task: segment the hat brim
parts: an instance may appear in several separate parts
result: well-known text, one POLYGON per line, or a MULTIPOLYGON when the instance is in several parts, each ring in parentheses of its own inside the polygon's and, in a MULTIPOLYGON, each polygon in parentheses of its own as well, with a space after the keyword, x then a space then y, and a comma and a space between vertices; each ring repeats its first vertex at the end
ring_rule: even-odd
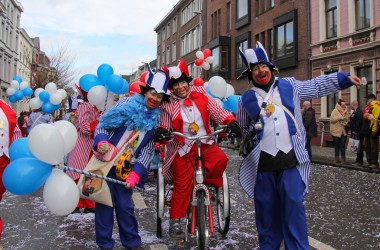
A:
MULTIPOLYGON (((140 85, 141 92, 139 94, 143 95, 144 96, 147 91, 151 89, 155 89, 147 84, 144 85, 146 86, 140 85)), ((168 102, 170 98, 170 94, 169 94, 161 92, 162 93, 164 94, 164 96, 162 100, 163 103, 165 101, 168 102)))
POLYGON ((183 72, 182 75, 178 78, 174 78, 172 77, 169 81, 168 88, 172 90, 173 90, 173 85, 180 82, 185 81, 188 83, 189 83, 193 80, 192 76, 186 76, 185 72, 184 74, 183 72))

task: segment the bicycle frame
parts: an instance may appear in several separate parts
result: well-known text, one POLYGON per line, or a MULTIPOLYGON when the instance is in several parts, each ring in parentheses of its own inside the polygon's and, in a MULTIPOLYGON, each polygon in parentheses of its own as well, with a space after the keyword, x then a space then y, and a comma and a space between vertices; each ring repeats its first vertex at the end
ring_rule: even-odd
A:
MULTIPOLYGON (((196 230, 197 222, 199 222, 197 208, 198 210, 198 196, 202 191, 204 192, 204 201, 203 205, 207 207, 207 211, 209 226, 209 232, 214 234, 214 226, 212 206, 211 199, 211 195, 208 187, 204 184, 205 174, 205 170, 203 166, 201 150, 201 141, 204 139, 209 139, 218 134, 219 133, 224 131, 224 129, 219 129, 208 135, 198 136, 187 136, 181 133, 177 132, 171 132, 172 135, 179 136, 185 139, 190 140, 195 140, 197 145, 197 153, 194 172, 194 185, 192 193, 191 204, 191 212, 192 210, 190 229, 191 234, 199 233, 199 228, 197 232, 196 230)), ((208 241, 209 235, 208 230, 205 230, 206 241, 208 241)), ((201 198, 203 195, 199 195, 201 198)), ((203 223, 207 223, 204 220, 203 223)), ((198 229, 200 226, 198 224, 198 229)), ((206 227, 202 228, 205 229, 206 227)))

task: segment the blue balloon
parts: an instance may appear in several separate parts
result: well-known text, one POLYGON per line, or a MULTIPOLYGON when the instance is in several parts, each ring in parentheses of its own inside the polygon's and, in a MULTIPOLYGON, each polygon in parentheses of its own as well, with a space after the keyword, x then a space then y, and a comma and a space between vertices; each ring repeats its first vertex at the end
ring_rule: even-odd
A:
POLYGON ((97 70, 97 75, 99 79, 103 84, 104 85, 106 84, 107 80, 108 77, 114 74, 114 71, 112 67, 108 64, 103 64, 99 66, 97 70))
POLYGON ((9 152, 10 160, 12 161, 16 160, 20 158, 26 158, 24 157, 31 158, 35 158, 35 157, 30 150, 28 143, 28 139, 26 138, 21 138, 16 140, 10 145, 9 152))
POLYGON ((239 100, 241 96, 239 95, 233 95, 229 96, 227 100, 229 109, 230 111, 235 113, 236 115, 237 111, 238 101, 239 100))
POLYGON ((228 101, 225 99, 223 99, 223 108, 228 111, 230 111, 230 109, 228 101))
POLYGON ((33 92, 33 89, 29 87, 26 88, 22 90, 24 95, 25 96, 32 96, 33 92))
POLYGON ((9 101, 12 103, 16 103, 18 100, 15 95, 11 95, 13 96, 9 96, 9 101))
POLYGON ((48 102, 50 98, 50 93, 46 91, 42 91, 39 95, 39 99, 43 102, 48 102))
POLYGON ((129 83, 124 79, 123 80, 123 85, 121 89, 118 91, 114 93, 116 94, 124 94, 128 91, 129 87, 129 83))
POLYGON ((120 92, 123 87, 123 78, 119 75, 114 75, 116 74, 109 76, 106 83, 106 88, 110 91, 114 93, 116 93, 120 92))
POLYGON ((23 91, 22 90, 18 90, 14 93, 14 97, 15 96, 17 100, 22 100, 24 97, 23 91))
POLYGON ((92 74, 86 74, 82 76, 79 81, 79 85, 81 88, 83 90, 87 92, 93 87, 99 85, 103 85, 97 76, 92 74))
POLYGON ((48 113, 48 114, 53 112, 54 110, 53 104, 49 102, 44 102, 42 105, 42 110, 44 113, 48 113))
POLYGON ((46 180, 50 175, 52 171, 52 166, 39 160, 35 158, 19 158, 8 165, 3 174, 3 183, 7 190, 12 193, 18 195, 25 195, 30 194, 36 191, 44 184, 46 180))
POLYGON ((20 84, 22 82, 22 78, 20 76, 16 75, 15 75, 12 80, 15 80, 19 82, 20 84))
POLYGON ((55 105, 53 104, 52 103, 53 107, 53 111, 59 110, 58 109, 62 106, 59 104, 55 105))

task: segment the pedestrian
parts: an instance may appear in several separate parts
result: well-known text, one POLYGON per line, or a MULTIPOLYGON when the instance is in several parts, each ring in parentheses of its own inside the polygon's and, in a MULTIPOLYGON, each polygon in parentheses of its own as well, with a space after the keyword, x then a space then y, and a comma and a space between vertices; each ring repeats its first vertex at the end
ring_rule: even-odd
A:
MULTIPOLYGON (((168 134, 170 128, 189 136, 202 135, 210 134, 212 129, 210 119, 212 119, 219 124, 227 124, 235 134, 239 134, 240 130, 235 117, 216 103, 216 102, 211 96, 207 94, 205 87, 189 85, 192 81, 192 77, 189 73, 185 61, 179 60, 178 66, 168 68, 170 78, 169 87, 172 91, 169 103, 164 103, 162 107, 164 111, 160 120, 160 127, 158 128, 155 136, 158 141, 168 134)), ((162 172, 166 181, 173 181, 173 189, 171 201, 170 213, 169 234, 171 238, 184 239, 185 237, 184 219, 186 215, 190 199, 193 186, 194 166, 194 162, 197 152, 197 146, 195 141, 186 140, 177 136, 174 140, 169 141, 166 146, 165 157, 162 168, 162 172)), ((224 152, 219 148, 214 139, 202 141, 201 150, 202 158, 206 171, 205 183, 217 187, 221 187, 223 183, 223 173, 227 165, 228 159, 224 152)))
MULTIPOLYGON (((94 134, 97 123, 100 116, 100 112, 96 106, 89 103, 87 97, 87 92, 80 88, 80 86, 76 84, 77 87, 82 96, 83 102, 77 108, 75 113, 74 124, 77 130, 78 136, 77 142, 73 150, 69 154, 67 164, 67 166, 81 170, 85 168, 88 162, 92 155, 92 146, 94 138, 94 134)), ((80 212, 81 209, 85 213, 93 213, 95 205, 93 201, 86 199, 81 198, 78 203, 77 207, 74 211, 74 213, 80 212)), ((80 173, 68 171, 67 173, 77 184, 81 176, 80 173)))
POLYGON ((28 114, 25 110, 21 111, 20 115, 17 121, 23 137, 26 137, 28 133, 27 132, 27 125, 28 121, 29 117, 28 119, 28 114))
POLYGON ((350 114, 345 102, 341 99, 339 99, 336 104, 330 116, 330 133, 333 137, 334 151, 334 159, 333 164, 345 164, 345 150, 347 135, 349 128, 348 123, 350 118, 350 114), (339 158, 340 155, 340 160, 339 158))
POLYGON ((305 81, 299 81, 292 77, 284 78, 275 77, 276 66, 270 62, 262 45, 258 42, 257 48, 239 52, 247 69, 245 74, 253 87, 243 93, 238 105, 237 118, 243 133, 243 138, 250 138, 253 148, 243 160, 240 167, 239 176, 240 183, 249 196, 254 199, 256 224, 258 232, 260 249, 279 249, 283 240, 286 249, 309 249, 306 216, 303 203, 304 195, 308 193, 308 182, 310 166, 310 159, 305 147, 306 133, 303 125, 300 105, 302 100, 314 99, 337 92, 354 84, 358 86, 362 83, 358 77, 341 72, 321 76, 305 81))
POLYGON ((29 118, 27 123, 28 127, 28 131, 29 131, 39 124, 49 124, 53 123, 53 118, 51 114, 44 113, 40 107, 39 109, 35 109, 30 113, 29 118))
MULTIPOLYGON (((5 194, 6 189, 3 184, 3 180, 2 179, 4 171, 10 162, 9 149, 11 144, 16 140, 22 137, 21 131, 17 123, 16 114, 12 107, 6 103, 1 99, 0 100, 0 146, 1 144, 0 151, 0 200, 1 202, 4 192, 5 194)), ((1 242, 2 228, 2 220, 0 216, 0 240, 1 242)))
POLYGON ((357 100, 353 100, 351 103, 351 108, 353 111, 350 117, 349 125, 351 133, 351 138, 358 140, 359 140, 359 143, 357 151, 356 158, 355 162, 353 164, 358 166, 362 166, 363 164, 363 145, 364 137, 361 131, 362 130, 363 118, 363 113, 359 106, 359 104, 357 100))
POLYGON ((311 106, 311 105, 310 101, 304 101, 303 103, 302 116, 303 125, 304 125, 306 132, 306 148, 308 152, 310 160, 312 159, 311 141, 313 137, 317 137, 317 125, 315 115, 315 111, 311 106))
POLYGON ((378 158, 379 128, 378 121, 380 113, 380 102, 376 100, 376 96, 372 93, 365 97, 367 100, 367 105, 363 113, 363 133, 365 137, 364 141, 365 145, 366 157, 368 164, 364 166, 374 169, 379 167, 378 158))
MULTIPOLYGON (((96 203, 95 208, 95 220, 96 242, 99 247, 105 249, 113 249, 115 242, 113 238, 114 212, 115 211, 119 229, 119 234, 122 245, 128 249, 143 249, 141 246, 141 238, 138 233, 138 224, 134 214, 134 206, 132 200, 133 189, 137 184, 140 188, 143 186, 148 174, 149 165, 154 154, 154 132, 159 123, 159 119, 160 111, 159 106, 163 101, 167 101, 169 97, 167 89, 168 83, 168 76, 166 72, 159 70, 154 74, 149 68, 149 76, 145 86, 140 86, 141 92, 130 97, 125 97, 119 100, 117 104, 100 117, 99 123, 96 129, 93 147, 95 151, 105 154, 114 146, 121 150, 122 145, 138 131, 140 131, 138 139, 137 147, 132 153, 133 157, 129 160, 132 170, 126 179, 122 179, 116 172, 116 166, 112 167, 107 176, 113 179, 117 179, 127 182, 126 186, 111 182, 108 183, 112 198, 113 203, 113 207, 108 206, 100 203, 96 203)), ((118 158, 114 164, 118 163, 118 158)))

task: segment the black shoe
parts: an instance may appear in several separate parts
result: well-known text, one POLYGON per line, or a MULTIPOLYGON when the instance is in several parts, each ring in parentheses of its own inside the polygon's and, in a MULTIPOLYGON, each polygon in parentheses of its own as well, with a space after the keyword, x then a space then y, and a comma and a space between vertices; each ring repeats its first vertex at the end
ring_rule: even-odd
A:
POLYGON ((174 220, 170 220, 169 225, 169 234, 171 238, 178 239, 185 239, 186 236, 184 231, 183 231, 181 223, 181 219, 172 219, 174 220))
POLYGON ((95 209, 93 208, 85 208, 84 211, 84 213, 95 213, 95 209))
POLYGON ((137 247, 127 248, 127 250, 144 250, 145 248, 144 249, 141 245, 140 247, 137 247))
POLYGON ((81 210, 78 208, 77 208, 70 214, 81 213, 81 210))

